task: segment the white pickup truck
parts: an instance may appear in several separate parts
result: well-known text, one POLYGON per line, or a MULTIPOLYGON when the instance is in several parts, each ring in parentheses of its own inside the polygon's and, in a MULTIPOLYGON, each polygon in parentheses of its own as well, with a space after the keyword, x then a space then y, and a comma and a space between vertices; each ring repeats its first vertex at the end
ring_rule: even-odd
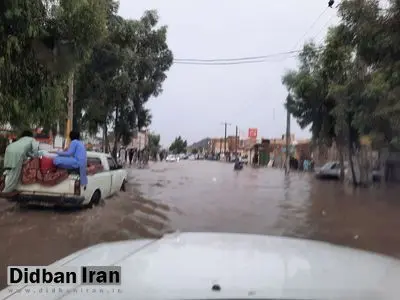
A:
POLYGON ((94 152, 87 152, 87 156, 88 164, 101 164, 102 170, 92 175, 88 175, 88 184, 84 187, 80 185, 79 174, 70 174, 67 179, 53 186, 44 186, 38 183, 30 184, 21 184, 15 189, 19 193, 10 200, 19 203, 27 203, 43 204, 61 206, 90 206, 97 205, 101 200, 110 196, 121 190, 125 192, 125 187, 127 180, 127 171, 117 164, 113 158, 109 154, 94 152))

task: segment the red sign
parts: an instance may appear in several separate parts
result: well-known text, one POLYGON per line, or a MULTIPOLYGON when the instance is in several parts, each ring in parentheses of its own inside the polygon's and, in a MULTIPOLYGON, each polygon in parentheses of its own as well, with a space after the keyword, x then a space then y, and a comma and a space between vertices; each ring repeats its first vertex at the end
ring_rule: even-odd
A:
POLYGON ((251 138, 257 138, 257 128, 249 128, 248 133, 248 137, 251 138))

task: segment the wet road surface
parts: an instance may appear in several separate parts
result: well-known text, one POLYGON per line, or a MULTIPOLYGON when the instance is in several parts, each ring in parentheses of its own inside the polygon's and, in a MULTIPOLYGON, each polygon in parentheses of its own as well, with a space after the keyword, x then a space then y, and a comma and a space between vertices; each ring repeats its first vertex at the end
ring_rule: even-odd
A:
POLYGON ((248 233, 290 236, 320 240, 400 257, 400 209, 399 188, 391 187, 353 190, 336 182, 316 181, 311 174, 293 172, 288 177, 279 169, 255 169, 248 167, 239 172, 234 172, 232 164, 204 161, 182 161, 178 163, 153 163, 149 169, 131 169, 127 191, 108 199, 100 206, 93 209, 77 210, 57 210, 50 208, 19 208, 0 199, 0 270, 0 288, 6 285, 6 265, 46 265, 84 247, 103 242, 144 237, 159 237, 169 231, 206 231, 248 233))

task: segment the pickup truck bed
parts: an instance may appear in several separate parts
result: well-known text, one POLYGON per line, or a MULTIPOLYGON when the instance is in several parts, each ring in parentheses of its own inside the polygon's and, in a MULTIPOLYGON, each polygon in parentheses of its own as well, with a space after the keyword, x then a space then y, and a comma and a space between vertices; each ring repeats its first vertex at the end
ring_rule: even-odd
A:
POLYGON ((94 205, 98 204, 100 200, 109 197, 124 188, 127 178, 127 172, 118 166, 114 160, 109 154, 94 152, 87 152, 88 162, 102 166, 101 170, 91 175, 88 174, 88 184, 85 186, 80 186, 79 175, 75 171, 70 172, 68 178, 53 186, 48 186, 37 183, 29 184, 22 184, 18 185, 16 190, 17 194, 9 198, 13 201, 20 203, 29 203, 49 205, 68 206, 79 206, 94 205))

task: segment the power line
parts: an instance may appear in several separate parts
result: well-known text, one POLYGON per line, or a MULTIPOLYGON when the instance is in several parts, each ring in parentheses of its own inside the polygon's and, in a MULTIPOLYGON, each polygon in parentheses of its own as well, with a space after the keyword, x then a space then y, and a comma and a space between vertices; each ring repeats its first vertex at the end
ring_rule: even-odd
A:
MULTIPOLYGON (((327 6, 314 21, 312 24, 306 31, 303 35, 297 42, 293 48, 297 48, 298 45, 319 20, 324 13, 330 8, 332 8, 331 6, 327 6)), ((321 33, 332 18, 334 16, 331 16, 328 20, 320 29, 316 35, 315 34, 313 39, 314 39, 321 33)), ((339 4, 338 4, 334 7, 337 8, 339 7, 339 4)), ((280 61, 282 61, 286 58, 284 58, 280 61)), ((332 2, 332 6, 333 4, 335 2, 332 2)))
MULTIPOLYGON (((232 65, 249 64, 260 63, 269 62, 273 62, 278 60, 272 60, 264 59, 262 60, 251 60, 245 61, 219 62, 195 62, 185 61, 187 62, 179 61, 174 61, 174 64, 191 65, 213 66, 224 65, 232 65)), ((292 57, 296 57, 299 55, 292 55, 294 56, 289 56, 292 57)))
POLYGON ((188 61, 186 62, 178 61, 174 61, 174 64, 193 65, 233 65, 245 64, 260 63, 267 61, 265 60, 254 60, 252 61, 246 61, 220 62, 207 63, 205 62, 192 62, 188 61))
POLYGON ((295 50, 297 46, 301 41, 315 25, 327 10, 328 8, 327 6, 318 16, 311 25, 305 32, 301 38, 297 41, 292 50, 288 51, 280 52, 272 54, 259 56, 255 56, 232 58, 205 59, 189 58, 178 58, 174 59, 174 63, 179 64, 183 64, 204 65, 204 63, 214 63, 217 65, 231 65, 235 64, 256 63, 261 63, 266 61, 266 59, 278 56, 294 54, 299 54, 302 50, 295 50))
POLYGON ((326 11, 327 11, 329 7, 326 7, 314 21, 311 25, 305 32, 302 36, 296 43, 296 44, 291 48, 296 49, 298 45, 306 36, 309 32, 315 25, 326 11))
POLYGON ((210 59, 180 59, 178 58, 173 60, 176 62, 231 62, 238 61, 257 60, 264 59, 276 56, 291 54, 298 53, 302 51, 300 50, 291 50, 293 51, 288 51, 275 53, 261 56, 240 57, 238 58, 230 58, 210 59))
MULTIPOLYGON (((231 65, 252 64, 256 63, 275 62, 279 62, 285 59, 290 58, 298 57, 302 50, 298 50, 296 55, 293 55, 287 56, 282 59, 270 59, 274 57, 272 55, 269 60, 268 58, 263 59, 253 60, 233 61, 225 61, 219 62, 221 61, 209 62, 187 61, 174 61, 174 64, 191 65, 211 66, 226 65, 231 65)), ((316 47, 316 50, 320 51, 324 49, 321 45, 320 47, 316 47)))
MULTIPOLYGON (((311 25, 297 42, 293 48, 294 49, 296 48, 298 44, 308 33, 315 25, 326 11, 330 7, 326 7, 318 16, 311 25)), ((290 57, 293 57, 298 57, 299 52, 300 53, 303 51, 301 50, 294 50, 292 51, 296 51, 298 54, 290 57)), ((319 30, 318 35, 323 29, 326 25, 332 18, 332 16, 331 16, 328 21, 322 28, 322 30, 319 30)), ((317 47, 317 49, 321 51, 325 48, 322 46, 317 47)), ((273 108, 273 119, 275 119, 275 108, 273 108)), ((234 116, 243 111, 241 111, 243 110, 236 112, 234 116)), ((282 59, 279 61, 282 61, 288 58, 290 58, 288 57, 282 59)), ((336 8, 340 5, 338 3, 335 8, 336 8)), ((251 105, 248 105, 247 108, 251 107, 251 105)), ((253 99, 252 103, 254 101, 253 99)), ((315 35, 314 38, 316 37, 315 35)))
MULTIPOLYGON (((193 65, 230 65, 249 64, 282 61, 280 60, 274 60, 272 59, 286 54, 286 58, 290 58, 297 57, 304 50, 295 50, 283 52, 267 55, 255 57, 252 61, 250 57, 246 57, 243 61, 242 58, 224 59, 217 59, 205 60, 197 59, 189 60, 174 60, 174 64, 193 65), (260 57, 264 57, 261 60, 260 57)), ((320 46, 315 48, 319 51, 324 47, 320 46)))
MULTIPOLYGON (((275 60, 269 60, 272 58, 276 58, 280 56, 287 56, 276 61, 282 61, 288 58, 297 57, 303 50, 294 50, 297 46, 308 33, 315 25, 327 10, 328 8, 327 6, 318 16, 311 25, 297 42, 293 48, 293 50, 275 53, 267 55, 232 58, 205 59, 189 58, 178 58, 174 59, 174 64, 191 65, 235 65, 261 63, 268 62, 272 62, 275 60)), ((327 21, 329 22, 332 17, 327 21)))
MULTIPOLYGON (((315 36, 316 39, 321 33, 327 25, 328 25, 335 15, 333 14, 326 22, 323 27, 319 30, 315 36)), ((322 39, 322 40, 319 41, 319 43, 322 43, 325 37, 325 35, 322 39)))

